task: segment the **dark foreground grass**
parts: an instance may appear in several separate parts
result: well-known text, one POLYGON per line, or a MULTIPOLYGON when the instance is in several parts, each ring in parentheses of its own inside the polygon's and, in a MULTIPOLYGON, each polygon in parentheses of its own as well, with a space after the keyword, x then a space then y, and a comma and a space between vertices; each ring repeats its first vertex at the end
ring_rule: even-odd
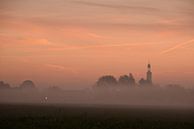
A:
POLYGON ((89 106, 67 105, 26 105, 0 104, 0 129, 194 129, 194 110, 190 109, 161 108, 141 107, 125 107, 103 106, 89 106))

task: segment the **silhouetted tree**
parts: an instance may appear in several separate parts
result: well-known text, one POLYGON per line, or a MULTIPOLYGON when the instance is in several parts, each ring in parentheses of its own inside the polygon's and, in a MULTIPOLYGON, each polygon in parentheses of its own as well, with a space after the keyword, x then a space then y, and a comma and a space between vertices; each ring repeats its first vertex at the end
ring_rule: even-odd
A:
POLYGON ((152 86, 149 81, 148 81, 143 78, 142 77, 139 81, 140 86, 152 86))
POLYGON ((130 84, 130 80, 128 76, 127 75, 124 75, 120 76, 118 81, 119 85, 126 86, 128 86, 130 84))
POLYGON ((98 87, 107 87, 108 85, 108 87, 112 86, 116 86, 117 82, 116 78, 114 76, 110 75, 105 75, 107 76, 103 76, 98 79, 97 84, 98 87))
POLYGON ((169 84, 165 87, 167 88, 176 89, 184 89, 181 85, 177 84, 169 84))
POLYGON ((135 79, 132 74, 131 72, 129 75, 129 84, 132 86, 136 85, 135 84, 135 79))
POLYGON ((9 89, 10 87, 11 86, 7 83, 2 82, 4 81, 0 81, 0 89, 9 89))
POLYGON ((34 85, 33 81, 29 80, 25 80, 20 86, 20 88, 28 89, 31 88, 35 88, 35 83, 34 85))
POLYGON ((135 80, 132 74, 130 72, 129 76, 125 75, 119 77, 119 81, 118 81, 120 85, 127 86, 134 86, 135 84, 135 80))
POLYGON ((142 85, 146 85, 146 80, 143 78, 142 77, 139 81, 139 84, 142 85))
POLYGON ((63 91, 60 87, 54 86, 52 86, 48 88, 48 91, 55 92, 59 92, 63 91))

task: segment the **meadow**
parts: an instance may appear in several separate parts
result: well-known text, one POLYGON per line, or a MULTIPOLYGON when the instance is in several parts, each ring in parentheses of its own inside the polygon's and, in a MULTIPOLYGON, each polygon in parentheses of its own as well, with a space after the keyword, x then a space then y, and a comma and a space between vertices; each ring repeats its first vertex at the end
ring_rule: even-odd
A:
POLYGON ((194 129, 194 110, 190 108, 177 108, 173 107, 169 108, 165 107, 137 106, 126 106, 104 105, 76 105, 68 104, 70 105, 48 104, 0 104, 0 129, 194 129))

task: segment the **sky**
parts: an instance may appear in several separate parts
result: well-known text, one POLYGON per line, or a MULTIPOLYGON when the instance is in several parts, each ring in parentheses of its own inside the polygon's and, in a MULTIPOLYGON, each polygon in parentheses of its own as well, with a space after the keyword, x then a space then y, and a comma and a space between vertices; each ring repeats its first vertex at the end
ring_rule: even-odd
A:
POLYGON ((28 79, 33 80, 39 87, 55 86, 59 86, 70 89, 86 88, 92 86, 101 75, 113 75, 118 78, 120 75, 132 73, 136 79, 136 81, 145 76, 147 63, 150 62, 152 66, 153 78, 153 83, 163 85, 171 83, 179 84, 188 87, 194 86, 194 17, 194 0, 99 0, 8 0, 0 0, 0 79, 10 83, 11 85, 16 86, 20 84, 24 80, 28 79))

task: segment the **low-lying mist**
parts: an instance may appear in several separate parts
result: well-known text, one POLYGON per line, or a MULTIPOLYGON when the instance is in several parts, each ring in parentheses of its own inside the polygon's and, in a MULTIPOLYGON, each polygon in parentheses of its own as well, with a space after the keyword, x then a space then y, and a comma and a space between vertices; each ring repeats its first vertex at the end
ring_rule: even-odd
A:
POLYGON ((97 88, 82 90, 65 90, 57 88, 39 89, 35 88, 23 89, 0 89, 0 103, 27 103, 50 104, 84 104, 113 105, 140 105, 161 106, 165 106, 188 107, 194 107, 194 89, 187 89, 176 87, 133 87, 129 88, 128 86, 124 88, 97 88))

